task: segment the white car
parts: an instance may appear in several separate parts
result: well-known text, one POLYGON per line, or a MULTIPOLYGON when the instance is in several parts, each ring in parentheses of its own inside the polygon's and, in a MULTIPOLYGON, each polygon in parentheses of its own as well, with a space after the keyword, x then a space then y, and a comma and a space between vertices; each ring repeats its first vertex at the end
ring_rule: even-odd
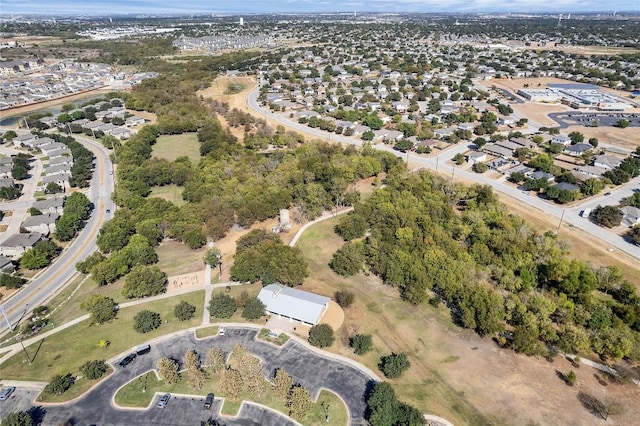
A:
POLYGON ((160 408, 164 408, 167 404, 171 396, 168 392, 167 394, 164 394, 160 399, 158 403, 158 407, 160 408))
POLYGON ((226 328, 224 327, 219 327, 218 335, 220 336, 224 336, 226 331, 226 328))

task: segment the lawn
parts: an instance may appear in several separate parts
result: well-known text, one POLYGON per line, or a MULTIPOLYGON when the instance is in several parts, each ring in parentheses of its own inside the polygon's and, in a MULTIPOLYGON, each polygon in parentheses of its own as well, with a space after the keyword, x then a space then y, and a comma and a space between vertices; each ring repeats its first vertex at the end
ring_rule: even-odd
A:
POLYGON ((129 348, 156 337, 198 325, 201 320, 204 297, 204 291, 199 291, 172 298, 159 300, 132 307, 121 309, 116 319, 109 323, 98 325, 90 325, 89 321, 84 321, 26 348, 33 361, 31 365, 27 363, 22 352, 8 360, 3 366, 3 378, 7 379, 47 381, 56 374, 76 373, 79 367, 88 360, 101 359, 108 359, 129 348), (164 323, 156 330, 145 334, 136 333, 133 328, 133 317, 143 309, 159 312, 164 323), (181 299, 197 307, 194 319, 180 323, 173 315, 174 307, 181 299), (100 348, 99 343, 103 338, 111 343, 106 349, 100 348))
POLYGON ((97 383, 109 376, 114 371, 112 367, 109 366, 106 373, 100 379, 94 380, 90 380, 84 377, 81 378, 74 383, 71 388, 61 395, 52 395, 44 392, 40 393, 36 399, 37 402, 60 403, 70 401, 85 393, 97 383))
POLYGON ((207 247, 193 250, 184 244, 176 241, 164 241, 155 249, 159 259, 157 266, 169 276, 184 274, 203 270, 205 267, 203 259, 207 247))
MULTIPOLYGON (((220 377, 209 372, 207 382, 201 391, 196 391, 188 385, 184 371, 176 384, 167 384, 157 378, 154 372, 148 372, 136 378, 119 390, 115 397, 116 404, 125 407, 148 407, 153 399, 156 392, 163 393, 173 393, 191 395, 205 396, 212 391, 216 397, 226 397, 221 392, 220 377), (142 391, 146 384, 145 392, 142 391)), ((330 391, 322 390, 316 403, 312 404, 310 411, 305 420, 302 424, 312 426, 327 425, 324 406, 328 407, 330 425, 347 425, 348 413, 346 407, 340 398, 330 391)), ((222 415, 236 416, 243 400, 255 402, 265 405, 287 415, 287 409, 283 401, 278 398, 269 387, 266 393, 262 398, 254 398, 244 393, 239 400, 225 400, 221 411, 222 415)))
MULTIPOLYGON (((447 383, 436 369, 442 368, 441 360, 454 355, 430 340, 425 330, 425 324, 436 324, 447 332, 456 333, 460 331, 451 321, 449 311, 444 307, 434 308, 429 305, 413 306, 401 301, 396 290, 383 285, 376 276, 362 274, 346 279, 334 273, 328 266, 332 253, 345 242, 333 230, 337 220, 332 218, 310 227, 303 235, 297 245, 302 251, 310 266, 310 275, 301 289, 332 297, 335 291, 347 288, 356 295, 356 302, 345 310, 345 324, 336 332, 336 342, 329 350, 351 358, 376 371, 380 356, 395 352, 406 352, 412 364, 410 371, 401 378, 391 381, 400 400, 413 405, 423 412, 441 415, 456 424, 470 424, 479 425, 488 424, 488 420, 469 402, 463 393, 459 393, 447 383), (375 348, 364 356, 356 356, 348 345, 349 337, 359 333, 372 334, 375 348), (438 360, 438 366, 434 365, 434 359, 438 360)), ((452 363, 443 365, 457 365, 452 363)))
MULTIPOLYGON (((250 284, 230 287, 230 291, 226 291, 226 289, 217 289, 213 291, 212 296, 222 293, 225 293, 237 299, 241 293, 246 292, 249 298, 257 296, 263 286, 259 283, 250 284)), ((264 325, 264 318, 253 321, 248 321, 241 316, 242 312, 242 308, 238 308, 231 318, 217 318, 211 317, 211 322, 220 322, 224 323, 231 322, 245 323, 247 322, 256 323, 260 322, 264 325)))
POLYGON ((152 187, 149 197, 155 197, 163 199, 171 202, 177 206, 181 206, 186 203, 182 197, 183 187, 172 184, 168 184, 170 185, 152 187))
POLYGON ((172 135, 164 135, 159 137, 153 147, 152 156, 170 161, 173 161, 182 156, 187 156, 192 162, 197 163, 200 159, 200 154, 199 150, 200 146, 196 133, 182 133, 184 134, 172 135))
POLYGON ((195 334, 196 338, 200 339, 204 339, 208 337, 217 336, 219 330, 219 326, 208 326, 210 327, 199 328, 195 330, 195 334))

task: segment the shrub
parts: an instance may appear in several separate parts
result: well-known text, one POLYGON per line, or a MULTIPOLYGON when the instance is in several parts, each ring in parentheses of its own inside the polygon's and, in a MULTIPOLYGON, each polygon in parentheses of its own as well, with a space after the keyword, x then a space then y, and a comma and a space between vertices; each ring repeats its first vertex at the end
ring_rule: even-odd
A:
POLYGON ((87 362, 80 367, 80 372, 86 377, 91 380, 95 380, 100 378, 106 373, 107 367, 106 363, 102 360, 93 360, 87 362))
POLYGON ((32 426, 34 423, 32 418, 28 411, 20 411, 18 412, 13 412, 7 415, 2 421, 2 426, 32 426))
POLYGON ((577 377, 574 371, 572 369, 565 377, 565 381, 567 385, 572 386, 575 384, 577 377))
POLYGON ((387 378, 398 378, 410 367, 410 363, 405 353, 396 354, 396 353, 389 354, 391 355, 381 357, 379 365, 380 369, 387 378))
POLYGON ((334 298, 336 302, 339 305, 344 308, 348 307, 354 302, 355 296, 353 293, 347 290, 339 290, 334 294, 334 298))
POLYGON ((371 350, 373 346, 372 335, 365 335, 359 334, 352 337, 349 342, 350 346, 354 349, 354 354, 361 355, 365 354, 371 350))
POLYGON ((161 324, 161 319, 160 314, 147 310, 143 310, 134 315, 134 328, 136 332, 142 333, 146 333, 158 328, 161 324))
POLYGON ((334 332, 331 326, 327 324, 318 324, 310 328, 308 340, 311 345, 321 348, 327 347, 332 345, 334 340, 334 332))
POLYGON ((236 309, 236 303, 234 298, 228 295, 221 293, 212 296, 211 300, 209 304, 209 311, 211 316, 215 318, 229 318, 235 313, 236 309))
POLYGON ((184 301, 180 301, 174 308, 174 314, 176 318, 180 321, 186 321, 192 319, 195 315, 196 307, 184 301))
POLYGON ((117 311, 117 305, 114 300, 102 295, 96 294, 91 296, 81 304, 81 308, 88 311, 91 315, 92 323, 100 324, 111 320, 116 317, 117 311))

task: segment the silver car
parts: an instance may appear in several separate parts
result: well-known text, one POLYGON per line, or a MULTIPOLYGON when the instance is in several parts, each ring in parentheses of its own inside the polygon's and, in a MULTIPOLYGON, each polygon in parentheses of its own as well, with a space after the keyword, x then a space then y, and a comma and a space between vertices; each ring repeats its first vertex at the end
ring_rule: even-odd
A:
POLYGON ((165 393, 160 399, 158 403, 158 407, 160 408, 164 408, 167 404, 171 396, 169 393, 165 393))

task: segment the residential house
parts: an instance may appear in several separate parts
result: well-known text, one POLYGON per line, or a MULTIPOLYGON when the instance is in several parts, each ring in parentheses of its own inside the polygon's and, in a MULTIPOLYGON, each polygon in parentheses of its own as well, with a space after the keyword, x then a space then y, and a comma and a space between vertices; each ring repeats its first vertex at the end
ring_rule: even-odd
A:
POLYGON ((55 174, 53 175, 47 175, 42 178, 42 183, 45 188, 49 183, 54 183, 58 185, 62 188, 65 189, 69 187, 70 174, 55 174))
POLYGON ((577 172, 585 174, 591 177, 599 178, 600 177, 608 170, 606 169, 601 167, 585 165, 586 166, 580 166, 575 169, 577 172))
POLYGON ((20 226, 29 232, 38 232, 46 236, 55 231, 56 221, 60 216, 56 213, 43 213, 42 215, 28 216, 20 226))
POLYGON ((512 162, 506 159, 502 158, 497 158, 486 163, 489 169, 497 171, 502 171, 508 168, 512 163, 512 162))
POLYGON ((13 166, 9 165, 0 164, 0 178, 11 178, 12 176, 12 167, 13 166))
POLYGON ((572 192, 581 190, 579 189, 581 188, 577 185, 566 182, 561 182, 557 184, 552 187, 559 189, 560 190, 564 190, 572 192))
POLYGON ((15 270, 16 268, 16 264, 9 258, 4 256, 0 256, 0 272, 8 274, 12 274, 15 270))
POLYGON ((578 157, 585 153, 590 152, 593 148, 593 146, 589 144, 579 143, 578 144, 566 146, 563 151, 565 153, 569 155, 574 157, 578 157))
POLYGON ((623 214, 622 224, 626 226, 631 227, 637 224, 640 224, 640 209, 636 207, 632 206, 626 206, 620 209, 623 214))
POLYGON ((39 146, 40 151, 41 151, 44 156, 49 157, 51 152, 66 148, 68 147, 64 144, 57 142, 53 142, 48 144, 39 146))
POLYGON ((477 163, 484 162, 487 160, 487 156, 485 152, 473 151, 467 155, 467 160, 469 164, 473 164, 477 163))
POLYGON ((25 251, 31 248, 42 239, 42 235, 37 232, 32 233, 20 233, 12 235, 3 242, 0 246, 0 255, 3 256, 9 257, 15 260, 19 259, 23 255, 25 251))
POLYGON ((49 159, 55 158, 63 156, 70 156, 72 155, 70 149, 69 149, 65 147, 65 148, 56 149, 49 152, 48 155, 49 159))
POLYGON ((56 213, 60 215, 63 213, 64 197, 54 197, 34 202, 33 207, 43 213, 56 213))
POLYGON ((485 152, 490 154, 504 159, 510 159, 513 155, 513 150, 503 147, 493 143, 490 143, 485 145, 482 149, 485 152))
POLYGON ((27 134, 21 135, 14 137, 13 142, 14 146, 19 147, 34 141, 39 138, 37 137, 39 136, 28 133, 30 134, 27 134))
POLYGON ((560 135, 555 135, 552 137, 550 142, 553 143, 561 144, 566 146, 571 144, 571 138, 565 135, 559 134, 560 135))
POLYGON ((623 161, 619 158, 614 156, 608 155, 599 155, 594 158, 593 166, 594 166, 603 168, 607 170, 612 170, 618 167, 623 161))
POLYGON ((554 181, 555 177, 553 174, 547 172, 541 171, 536 171, 531 173, 530 173, 529 177, 536 180, 541 179, 546 179, 546 181, 550 183, 554 181))

